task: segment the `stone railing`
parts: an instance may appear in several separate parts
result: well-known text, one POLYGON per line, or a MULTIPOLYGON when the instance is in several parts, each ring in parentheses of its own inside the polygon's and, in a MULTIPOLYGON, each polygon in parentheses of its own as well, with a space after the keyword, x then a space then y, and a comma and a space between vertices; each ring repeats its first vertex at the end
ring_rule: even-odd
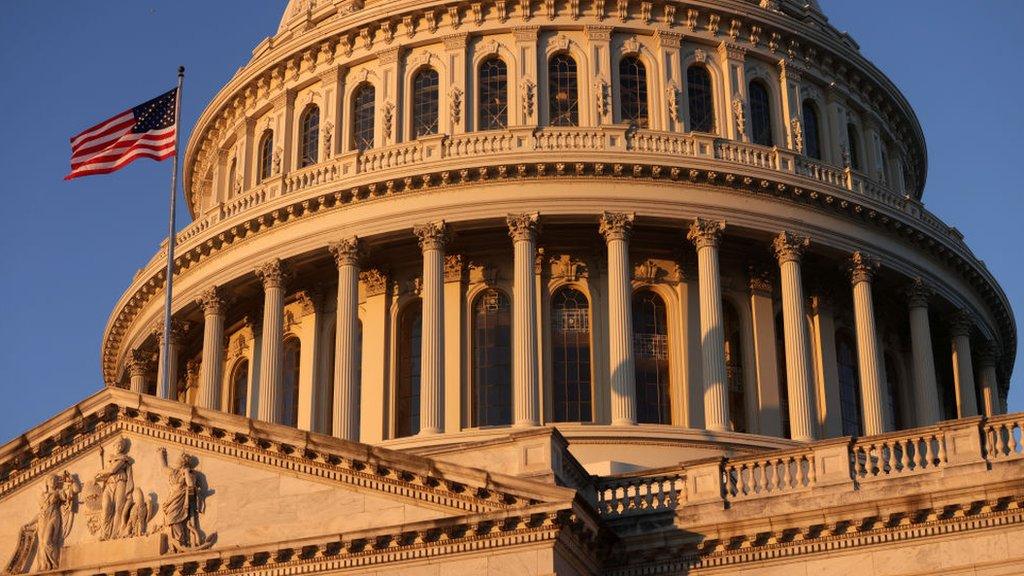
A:
POLYGON ((862 438, 845 437, 820 441, 799 447, 747 457, 714 459, 681 467, 600 479, 596 487, 598 513, 609 518, 660 512, 689 505, 715 503, 725 504, 802 493, 812 497, 816 489, 846 485, 849 490, 859 490, 903 477, 948 474, 953 468, 968 473, 983 473, 996 465, 1024 458, 1024 412, 990 418, 976 417, 944 422, 932 426, 862 438))

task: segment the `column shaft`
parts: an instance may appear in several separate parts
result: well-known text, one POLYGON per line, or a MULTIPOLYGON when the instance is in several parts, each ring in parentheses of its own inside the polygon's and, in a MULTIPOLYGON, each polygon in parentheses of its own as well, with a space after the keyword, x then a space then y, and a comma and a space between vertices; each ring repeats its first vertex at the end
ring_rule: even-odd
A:
POLYGON ((513 240, 514 256, 513 313, 513 364, 512 368, 513 386, 513 424, 518 427, 536 426, 540 424, 538 373, 539 359, 538 355, 537 296, 535 274, 537 214, 510 214, 507 219, 510 235, 513 240))
POLYGON ((354 237, 331 245, 330 250, 334 257, 338 268, 338 283, 336 320, 333 413, 333 434, 339 438, 355 441, 359 439, 359 417, 358 410, 359 402, 358 361, 358 292, 359 270, 359 239, 354 237))
POLYGON ((701 331, 702 366, 704 390, 705 429, 716 431, 726 431, 730 429, 727 376, 724 352, 724 331, 718 255, 718 242, 725 226, 725 222, 697 219, 689 230, 688 237, 697 246, 701 331))
POLYGON ((278 398, 281 386, 282 374, 283 306, 285 290, 283 272, 281 261, 275 259, 261 266, 256 272, 262 281, 264 289, 264 300, 263 321, 261 341, 260 373, 257 418, 269 422, 280 422, 281 416, 278 398))
POLYGON ((224 348, 224 320, 223 303, 217 288, 213 286, 201 295, 198 302, 204 311, 204 327, 202 361, 200 368, 199 387, 196 405, 203 408, 220 409, 220 393, 222 377, 224 348))
POLYGON ((631 312, 631 276, 629 266, 629 238, 634 218, 632 214, 605 212, 601 220, 600 232, 606 238, 608 254, 608 297, 610 381, 611 387, 611 413, 613 425, 633 425, 637 423, 636 414, 635 364, 633 345, 633 330, 631 312))
POLYGON ((958 417, 963 418, 978 415, 978 410, 970 340, 971 320, 967 314, 961 312, 954 321, 951 332, 952 341, 953 366, 958 408, 958 417))
POLYGON ((443 433, 444 415, 443 393, 444 379, 444 263, 446 232, 446 225, 442 221, 415 227, 414 231, 419 238, 423 256, 422 301, 423 312, 422 323, 420 413, 420 434, 427 435, 443 433))
POLYGON ((909 316, 913 366, 914 395, 916 407, 917 426, 929 426, 941 420, 936 376, 928 311, 928 301, 931 291, 918 280, 909 289, 909 316))
POLYGON ((784 232, 774 240, 774 248, 780 264, 783 317, 790 425, 792 440, 811 441, 815 438, 816 411, 812 401, 813 366, 810 353, 808 328, 805 311, 800 259, 802 252, 809 243, 809 239, 784 232))
POLYGON ((853 255, 851 269, 858 355, 859 371, 862 395, 864 434, 870 436, 886 432, 884 410, 884 386, 873 305, 872 284, 873 276, 878 267, 878 262, 858 251, 853 255))
POLYGON ((159 349, 159 353, 157 373, 157 396, 166 399, 177 399, 177 386, 178 360, 181 340, 184 335, 185 325, 173 320, 170 332, 170 344, 166 348, 166 352, 168 357, 166 363, 164 358, 165 348, 163 342, 164 334, 162 322, 157 329, 157 338, 159 349), (171 376, 165 380, 164 375, 165 366, 171 376))

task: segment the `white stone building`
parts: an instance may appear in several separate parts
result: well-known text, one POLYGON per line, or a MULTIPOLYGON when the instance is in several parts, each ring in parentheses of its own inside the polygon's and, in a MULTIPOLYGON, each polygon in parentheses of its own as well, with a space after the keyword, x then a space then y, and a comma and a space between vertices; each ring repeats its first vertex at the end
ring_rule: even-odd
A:
POLYGON ((157 388, 166 254, 158 253, 136 276, 111 315, 102 344, 105 389, 0 448, 0 551, 6 572, 124 575, 253 573, 630 575, 663 574, 1024 574, 1024 416, 1004 414, 1017 337, 1012 312, 1000 286, 955 230, 924 209, 927 151, 915 114, 899 91, 809 0, 290 0, 276 34, 264 41, 201 115, 185 153, 184 183, 193 221, 177 238, 169 391, 157 388))

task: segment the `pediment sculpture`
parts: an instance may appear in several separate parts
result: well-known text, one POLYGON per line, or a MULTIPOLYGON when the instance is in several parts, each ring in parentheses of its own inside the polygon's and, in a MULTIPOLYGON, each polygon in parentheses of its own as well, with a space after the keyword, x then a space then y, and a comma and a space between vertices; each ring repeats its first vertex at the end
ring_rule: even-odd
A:
POLYGON ((65 470, 61 476, 52 475, 47 478, 39 503, 39 514, 30 522, 24 525, 19 533, 19 539, 13 555, 4 570, 3 574, 19 574, 28 573, 34 552, 36 571, 55 570, 58 566, 64 541, 72 529, 75 515, 77 511, 78 497, 81 487, 76 477, 65 470))

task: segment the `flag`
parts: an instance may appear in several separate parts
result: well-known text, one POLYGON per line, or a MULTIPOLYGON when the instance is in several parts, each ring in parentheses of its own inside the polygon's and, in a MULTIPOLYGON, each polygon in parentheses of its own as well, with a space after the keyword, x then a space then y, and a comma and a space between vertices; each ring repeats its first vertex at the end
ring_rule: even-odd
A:
POLYGON ((159 161, 175 156, 177 87, 164 94, 98 124, 71 138, 71 171, 64 179, 69 180, 84 176, 110 173, 120 169, 139 158, 148 158, 159 161))

